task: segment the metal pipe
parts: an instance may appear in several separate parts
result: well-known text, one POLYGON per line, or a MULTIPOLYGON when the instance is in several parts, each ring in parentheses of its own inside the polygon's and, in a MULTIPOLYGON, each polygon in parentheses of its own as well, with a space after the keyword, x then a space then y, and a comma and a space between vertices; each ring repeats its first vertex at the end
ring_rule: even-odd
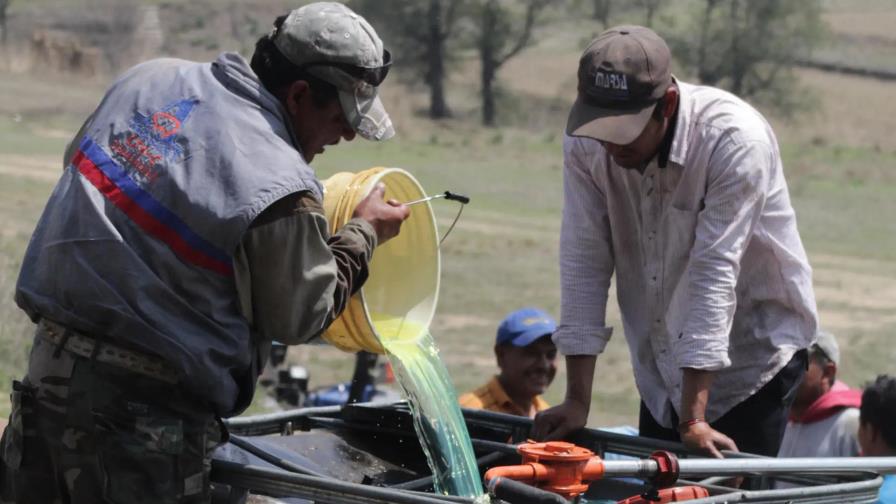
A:
POLYGON ((293 456, 298 459, 306 462, 305 466, 300 465, 293 462, 276 456, 265 451, 265 450, 254 445, 249 441, 237 436, 231 436, 229 440, 232 444, 257 457, 279 468, 296 473, 323 478, 330 476, 312 469, 309 467, 317 464, 300 453, 294 451, 293 456))
POLYGON ((294 422, 315 415, 337 415, 341 413, 342 406, 311 407, 295 409, 279 412, 250 416, 232 418, 223 420, 224 424, 231 433, 248 436, 255 435, 263 435, 280 433, 284 424, 290 421, 294 422))
POLYGON ((212 460, 212 481, 224 482, 236 488, 245 489, 274 497, 286 496, 312 499, 320 502, 353 504, 357 503, 374 504, 443 504, 447 502, 462 502, 472 504, 474 499, 442 496, 435 494, 426 495, 391 489, 345 482, 335 478, 321 478, 226 461, 212 460))
MULTIPOLYGON (((418 491, 424 489, 433 487, 434 476, 431 475, 393 485, 389 485, 389 488, 408 490, 414 490, 418 491)), ((501 453, 489 453, 477 459, 477 465, 480 469, 489 465, 505 457, 505 454, 501 453)))
MULTIPOLYGON (((738 459, 679 459, 679 471, 682 476, 705 475, 717 476, 738 475, 749 473, 768 475, 801 473, 806 474, 825 474, 869 471, 883 474, 896 473, 896 457, 845 457, 831 458, 780 458, 738 459)), ((624 476, 647 477, 654 476, 658 472, 656 460, 604 461, 605 476, 624 476)))
POLYGON ((817 474, 870 471, 878 473, 896 473, 896 457, 820 457, 818 458, 785 458, 763 459, 679 459, 679 468, 682 475, 706 474, 716 476, 749 473, 755 473, 767 475, 792 473, 817 474))
POLYGON ((876 502, 879 489, 883 478, 879 476, 875 478, 861 481, 796 488, 748 491, 740 490, 729 493, 716 495, 705 498, 688 501, 689 504, 730 504, 738 502, 771 502, 782 503, 841 504, 847 502, 853 503, 857 502, 868 503, 876 502))
MULTIPOLYGON (((657 473, 658 469, 657 462, 653 460, 644 459, 642 460, 630 460, 608 461, 603 461, 604 467, 604 477, 627 476, 645 478, 653 476, 657 473)), ((683 471, 681 474, 685 474, 683 471)))

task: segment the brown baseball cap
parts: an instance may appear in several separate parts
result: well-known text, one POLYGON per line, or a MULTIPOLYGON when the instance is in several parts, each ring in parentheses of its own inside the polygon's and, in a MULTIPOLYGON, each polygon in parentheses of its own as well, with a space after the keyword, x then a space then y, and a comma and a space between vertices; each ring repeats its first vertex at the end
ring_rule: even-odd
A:
POLYGON ((654 106, 672 83, 670 68, 671 53, 665 41, 649 28, 632 25, 609 28, 591 42, 580 59, 578 73, 578 95, 569 115, 566 131, 570 136, 584 136, 621 145, 629 144, 639 136, 646 126, 654 106))

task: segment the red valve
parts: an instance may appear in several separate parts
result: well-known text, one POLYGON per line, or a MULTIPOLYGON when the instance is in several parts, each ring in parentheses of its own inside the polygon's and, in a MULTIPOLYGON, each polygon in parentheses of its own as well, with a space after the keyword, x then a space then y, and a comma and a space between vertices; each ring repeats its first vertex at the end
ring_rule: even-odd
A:
POLYGON ((667 488, 659 490, 656 495, 649 497, 642 495, 634 496, 617 502, 617 504, 662 504, 674 502, 678 502, 708 497, 709 493, 705 488, 697 486, 685 486, 679 487, 667 488))
POLYGON ((708 491, 704 487, 694 486, 670 487, 677 482, 679 475, 679 466, 677 458, 672 452, 659 450, 651 454, 650 458, 657 462, 657 473, 650 478, 650 488, 647 493, 618 501, 617 504, 661 504, 691 500, 710 496, 708 491))

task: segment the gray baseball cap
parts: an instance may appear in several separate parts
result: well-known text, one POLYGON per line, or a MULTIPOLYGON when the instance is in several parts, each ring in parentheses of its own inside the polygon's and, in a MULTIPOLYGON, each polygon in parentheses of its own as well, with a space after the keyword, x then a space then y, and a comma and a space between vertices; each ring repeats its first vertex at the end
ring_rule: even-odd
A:
POLYGON ((816 335, 816 341, 811 345, 819 350, 831 361, 836 365, 839 366, 840 355, 839 346, 834 335, 830 332, 819 330, 816 335))
POLYGON ((310 74, 333 85, 338 89, 341 106, 348 122, 360 136, 369 140, 386 140, 394 136, 395 131, 391 120, 378 96, 378 86, 385 77, 391 63, 391 57, 373 28, 365 19, 344 5, 333 2, 316 2, 291 11, 273 37, 273 42, 281 53, 294 64, 305 69, 310 74))
POLYGON ((673 81, 670 71, 671 54, 667 45, 655 32, 643 26, 627 25, 608 29, 591 42, 580 59, 578 73, 578 91, 577 98, 569 114, 566 131, 568 135, 589 137, 621 145, 629 144, 637 138, 644 129, 655 105, 673 81))

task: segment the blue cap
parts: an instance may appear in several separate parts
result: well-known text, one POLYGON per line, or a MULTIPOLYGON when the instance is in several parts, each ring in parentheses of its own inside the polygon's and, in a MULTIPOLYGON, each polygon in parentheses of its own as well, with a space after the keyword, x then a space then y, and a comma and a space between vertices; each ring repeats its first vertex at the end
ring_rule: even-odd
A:
POLYGON ((549 315, 542 311, 534 308, 524 308, 509 314, 500 324, 497 331, 496 344, 510 343, 519 347, 524 347, 544 336, 553 334, 556 329, 556 323, 549 315))

